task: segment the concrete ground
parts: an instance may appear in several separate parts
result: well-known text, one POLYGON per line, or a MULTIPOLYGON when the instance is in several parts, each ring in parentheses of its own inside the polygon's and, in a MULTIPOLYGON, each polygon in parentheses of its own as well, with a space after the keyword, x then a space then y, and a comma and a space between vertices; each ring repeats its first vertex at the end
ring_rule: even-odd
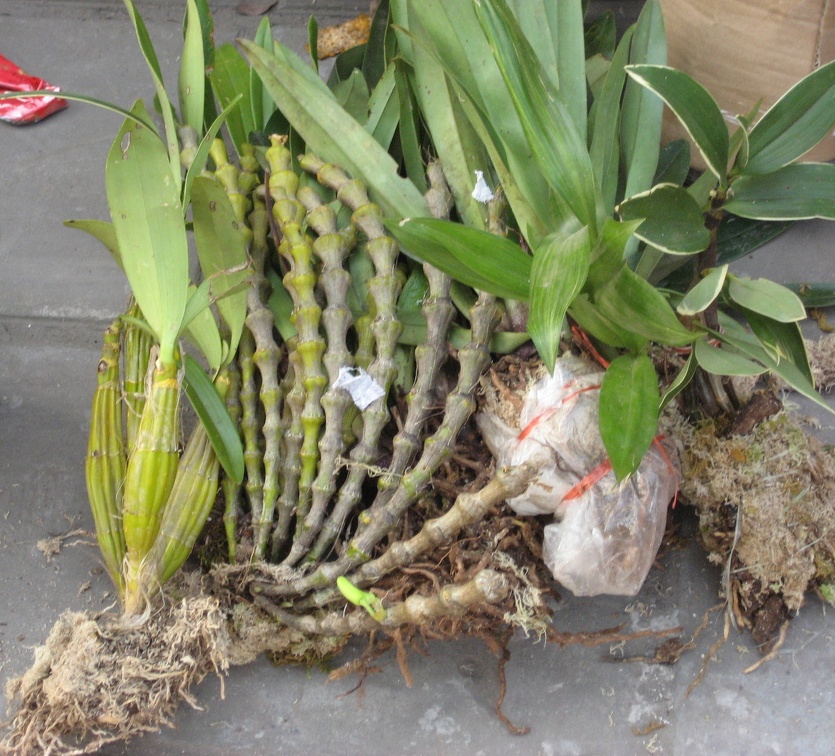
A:
MULTIPOLYGON (((695 648, 673 666, 625 663, 623 658, 652 652, 657 640, 625 647, 552 647, 522 636, 513 640, 505 712, 514 723, 532 727, 528 736, 511 736, 492 712, 498 681, 494 657, 477 642, 430 645, 428 656, 412 655, 413 688, 406 687, 394 659, 387 656, 359 691, 348 694, 356 679, 327 685, 324 671, 272 667, 266 659, 231 671, 222 686, 212 678, 195 690, 202 711, 182 705, 175 728, 104 752, 110 754, 380 754, 384 753, 529 754, 831 754, 835 749, 833 674, 835 670, 835 612, 810 596, 776 659, 748 675, 742 671, 759 657, 749 637, 733 632, 699 686, 687 697, 707 650, 722 633, 722 619, 716 614, 695 648)), ((100 610, 114 601, 88 533, 91 527, 82 472, 87 422, 102 328, 125 305, 127 290, 122 275, 97 243, 61 225, 68 218, 107 218, 103 176, 105 155, 120 124, 118 116, 76 103, 36 126, 16 128, 0 123, 0 529, 0 661, 3 678, 22 673, 59 613, 66 609, 100 610), (44 553, 43 540, 56 537, 57 553, 44 553)), ((0 53, 60 87, 129 105, 136 97, 151 97, 149 80, 119 0, 0 0, 0 53)), ((719 572, 692 541, 667 556, 636 598, 563 599, 557 606, 555 622, 560 631, 596 630, 623 623, 628 631, 683 626, 685 640, 718 599, 719 572)), ((834 228, 819 221, 799 225, 743 263, 742 268, 779 279, 835 280, 834 228)), ((278 37, 300 50, 305 41, 308 15, 315 13, 321 25, 342 21, 367 8, 366 0, 281 0, 269 13, 278 37)), ((168 82, 175 82, 183 2, 139 0, 168 82)), ((218 43, 253 34, 259 19, 235 13, 236 0, 213 1, 218 43)), ((826 440, 835 441, 835 419, 820 416, 826 440)), ((693 536, 696 526, 690 513, 679 510, 683 531, 693 536)), ((624 16, 635 12, 636 3, 608 3, 624 16)))

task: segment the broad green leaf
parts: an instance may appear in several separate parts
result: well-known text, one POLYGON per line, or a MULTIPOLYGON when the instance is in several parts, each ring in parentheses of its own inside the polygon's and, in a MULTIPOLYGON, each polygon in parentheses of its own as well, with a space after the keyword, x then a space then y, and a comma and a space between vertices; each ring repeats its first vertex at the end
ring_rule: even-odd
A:
POLYGON ((718 105, 707 90, 686 74, 670 67, 657 65, 634 65, 627 68, 627 72, 639 83, 659 96, 670 108, 682 124, 698 148, 711 172, 718 178, 720 184, 725 185, 729 157, 729 139, 727 127, 718 105))
POLYGON ((680 346, 692 342, 697 336, 681 324, 667 300, 654 286, 641 278, 624 265, 616 275, 595 293, 595 303, 603 314, 613 322, 621 324, 636 335, 663 345, 680 346))
MULTIPOLYGON (((256 131, 264 128, 272 112, 275 108, 275 104, 268 91, 266 91, 260 78, 255 71, 249 69, 249 91, 253 124, 256 131)), ((273 53, 275 46, 269 17, 265 16, 259 24, 253 42, 269 54, 273 53)), ((315 44, 311 53, 314 73, 316 70, 316 49, 315 44)), ((311 24, 315 24, 315 20, 311 17, 311 24)))
POLYGON ((583 228, 569 236, 556 232, 545 238, 535 251, 530 279, 530 311, 528 323, 528 331, 547 369, 552 372, 560 352, 559 344, 566 311, 583 287, 589 268, 591 244, 588 228, 583 228))
MULTIPOLYGON (((519 27, 539 63, 539 69, 544 73, 554 90, 559 92, 578 133, 585 136, 587 128, 587 88, 585 72, 585 63, 587 56, 585 48, 585 36, 581 6, 576 0, 554 3, 531 2, 527 0, 508 0, 508 5, 518 22, 519 27)), ((612 41, 614 37, 613 18, 609 30, 612 41)))
MULTIPOLYGON (((415 41, 404 35, 400 36, 400 50, 413 49, 415 61, 421 48, 440 62, 453 84, 454 94, 489 155, 503 187, 510 206, 522 232, 529 244, 534 245, 548 233, 561 225, 564 218, 532 153, 509 93, 471 2, 450 3, 445 0, 407 0, 408 10, 407 27, 402 16, 402 3, 396 3, 392 8, 396 25, 408 28, 415 41)), ((423 79, 425 86, 433 85, 429 77, 423 79)), ((483 163, 476 168, 485 169, 483 163)))
POLYGON ((383 0, 378 3, 373 16, 362 64, 362 71, 370 88, 375 89, 389 66, 394 50, 394 37, 390 27, 390 7, 389 0, 383 0))
POLYGON ((531 150, 559 205, 567 209, 584 225, 589 227, 592 237, 596 236, 599 222, 604 215, 585 142, 585 131, 579 133, 562 97, 539 72, 536 55, 525 38, 504 0, 476 0, 475 5, 478 17, 490 44, 531 150))
POLYGON ((224 349, 217 323, 210 309, 211 302, 210 281, 205 281, 198 287, 193 285, 189 286, 190 296, 186 305, 181 332, 184 336, 196 346, 204 356, 210 369, 214 373, 220 368, 224 358, 224 349))
POLYGON ((602 313, 598 307, 591 302, 587 294, 579 294, 573 301, 569 309, 569 314, 586 333, 599 342, 617 348, 626 348, 633 353, 638 353, 646 346, 648 339, 624 327, 618 322, 613 321, 602 313))
POLYGON ((224 189, 218 182, 206 177, 198 177, 193 183, 192 196, 193 226, 199 261, 204 278, 211 283, 211 295, 221 316, 229 329, 229 353, 235 354, 246 316, 246 290, 241 288, 241 284, 246 281, 250 272, 246 244, 234 211, 224 189))
POLYGON ((624 35, 615 53, 599 95, 594 102, 591 142, 589 152, 593 171, 601 190, 602 200, 606 208, 613 208, 616 202, 619 179, 620 155, 618 134, 621 116, 621 101, 626 80, 625 66, 628 58, 633 32, 631 27, 624 35))
POLYGON ((727 275, 728 264, 710 270, 684 297, 675 309, 679 314, 686 317, 695 315, 702 312, 714 302, 721 292, 727 275))
MULTIPOLYGON (((157 136, 130 119, 122 126, 108 154, 105 174, 108 203, 125 272, 134 295, 144 315, 160 342, 160 359, 164 362, 172 360, 188 294, 188 246, 178 183, 173 180, 167 152, 157 136)), ((134 107, 146 119, 147 112, 140 100, 134 107)))
POLYGON ((770 108, 750 131, 748 138, 748 160, 744 169, 745 174, 767 174, 794 161, 815 145, 829 133, 835 124, 835 60, 812 72, 795 85, 770 108))
POLYGON ((781 322, 792 322, 803 320, 806 316, 805 308, 799 297, 795 293, 783 286, 768 279, 753 279, 729 274, 728 294, 731 300, 737 304, 749 310, 781 322))
POLYGON ((656 372, 651 360, 646 354, 634 355, 623 355, 613 360, 604 375, 600 391, 599 406, 599 426, 602 439, 617 479, 622 480, 635 472, 649 448, 657 432, 660 401, 656 372))
POLYGON ((402 218, 427 215, 428 211, 424 199, 414 184, 398 175, 396 163, 365 129, 341 108, 321 80, 314 82, 309 75, 300 73, 292 64, 293 53, 277 44, 276 54, 271 55, 252 43, 242 39, 241 44, 248 58, 279 107, 310 148, 324 160, 338 164, 352 176, 364 180, 372 196, 386 215, 402 218))
POLYGON ((139 45, 151 73, 160 107, 164 126, 166 143, 168 148, 169 169, 179 194, 182 178, 179 160, 179 145, 174 110, 165 88, 158 60, 149 34, 142 18, 136 9, 133 0, 124 0, 125 7, 133 24, 139 45))
POLYGON ((459 217, 468 225, 478 228, 484 228, 484 209, 472 196, 475 170, 485 170, 489 165, 489 157, 485 147, 461 106, 459 99, 437 58, 427 47, 430 43, 426 33, 415 14, 406 14, 406 3, 396 2, 392 10, 399 32, 400 48, 409 43, 412 56, 406 58, 411 65, 412 75, 411 81, 421 118, 429 132, 435 151, 443 166, 444 174, 454 198, 459 217), (418 41, 411 45, 411 37, 418 41))
POLYGON ((252 109, 249 88, 250 69, 246 62, 231 44, 224 44, 216 50, 214 67, 209 76, 213 91, 221 108, 225 109, 240 97, 240 105, 229 112, 226 121, 228 130, 239 156, 243 145, 249 141, 249 134, 257 129, 252 118, 252 109))
POLYGON ((86 232, 101 242, 107 248, 117 265, 124 271, 124 267, 122 263, 115 231, 113 224, 108 222, 94 219, 86 219, 82 220, 69 220, 64 222, 64 226, 81 230, 86 232))
POLYGON ((591 293, 600 288, 618 274, 624 264, 623 259, 627 243, 644 220, 630 221, 618 221, 609 217, 603 224, 601 233, 596 244, 592 250, 591 261, 587 279, 587 291, 591 293))
POLYGON ((745 310, 746 320, 749 326, 771 357, 778 363, 788 360, 807 379, 810 384, 815 384, 799 322, 779 322, 772 318, 760 314, 745 310))
POLYGON ((237 429, 230 416, 214 385, 200 366, 192 357, 186 355, 184 360, 185 366, 185 387, 188 397, 205 429, 219 461, 227 475, 238 484, 243 480, 244 468, 243 447, 237 429))
MULTIPOLYGON (((629 81, 625 88, 622 110, 620 136, 622 159, 626 181, 624 196, 630 196, 649 189, 656 171, 660 146, 663 105, 652 93, 641 87, 634 81, 629 81)), ((629 64, 665 65, 667 61, 667 48, 661 9, 657 0, 645 3, 634 29, 630 49, 629 64)))
POLYGON ((768 220, 795 220, 813 218, 835 219, 835 165, 827 163, 799 163, 789 165, 764 175, 744 175, 737 178, 731 186, 724 210, 746 218, 768 220))
POLYGON ((710 242, 710 235, 705 226, 702 209, 685 189, 672 184, 661 184, 648 191, 631 197, 623 201, 617 208, 623 220, 633 220, 643 218, 644 222, 635 230, 635 236, 668 254, 694 254, 705 250, 710 242))
POLYGON ((741 355, 731 347, 720 349, 710 344, 705 338, 696 341, 694 347, 694 355, 699 366, 709 373, 721 376, 755 376, 761 374, 767 370, 763 365, 741 355))
POLYGON ((660 152, 656 173, 652 184, 671 183, 681 187, 686 180, 690 169, 690 145, 685 139, 677 139, 663 146, 660 152))
POLYGON ((729 344, 742 353, 763 364, 776 375, 782 378, 796 391, 830 412, 835 412, 816 390, 813 382, 809 380, 808 376, 791 361, 787 359, 775 360, 756 337, 749 333, 740 325, 730 317, 722 316, 720 311, 720 322, 721 332, 712 332, 713 336, 721 341, 729 344))
POLYGON ((386 227, 407 253, 442 270, 463 283, 505 298, 524 300, 528 299, 532 260, 518 245, 506 238, 454 222, 427 218, 411 218, 400 222, 386 221, 386 227))
POLYGON ((368 87, 362 72, 355 68, 350 77, 340 82, 331 90, 339 104, 356 120, 361 123, 366 123, 369 113, 369 99, 370 95, 368 87))
POLYGON ((394 74, 395 68, 393 63, 383 74, 370 96, 368 105, 369 111, 368 118, 364 125, 366 129, 384 149, 389 149, 398 124, 400 111, 394 74))
POLYGON ((206 65, 202 23, 196 0, 187 0, 187 6, 183 48, 181 56, 178 83, 178 89, 181 118, 183 123, 193 128, 199 135, 203 133, 204 113, 204 103, 206 84, 206 65))
POLYGON ((835 284, 827 283, 811 283, 804 282, 800 283, 785 283, 784 285, 798 295, 806 308, 817 308, 830 307, 835 305, 835 284))

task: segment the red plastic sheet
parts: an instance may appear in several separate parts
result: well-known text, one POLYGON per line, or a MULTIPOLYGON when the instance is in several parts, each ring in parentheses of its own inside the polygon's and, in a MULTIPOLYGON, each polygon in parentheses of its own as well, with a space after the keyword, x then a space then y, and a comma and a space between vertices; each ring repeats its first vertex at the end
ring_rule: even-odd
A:
MULTIPOLYGON (((19 125, 34 123, 66 107, 67 101, 59 97, 48 95, 13 98, 0 100, 0 120, 19 125)), ((42 90, 58 92, 61 90, 39 78, 29 75, 8 59, 0 55, 0 95, 12 92, 28 92, 42 90)))

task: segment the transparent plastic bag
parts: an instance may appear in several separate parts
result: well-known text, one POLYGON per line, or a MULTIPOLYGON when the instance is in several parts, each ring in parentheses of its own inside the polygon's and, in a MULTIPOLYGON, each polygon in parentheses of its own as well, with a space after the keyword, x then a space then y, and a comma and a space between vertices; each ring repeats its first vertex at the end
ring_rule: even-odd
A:
POLYGON ((610 469, 598 428, 598 394, 603 371, 592 363, 570 354, 560 358, 553 373, 537 381, 528 391, 516 428, 509 426, 494 413, 484 410, 476 417, 481 433, 500 466, 515 466, 531 460, 541 471, 525 493, 507 502, 516 513, 523 516, 553 514, 555 522, 544 527, 543 559, 556 579, 578 597, 602 594, 633 595, 640 590, 658 551, 665 528, 667 508, 678 487, 679 472, 674 447, 657 439, 634 474, 619 484, 610 469))

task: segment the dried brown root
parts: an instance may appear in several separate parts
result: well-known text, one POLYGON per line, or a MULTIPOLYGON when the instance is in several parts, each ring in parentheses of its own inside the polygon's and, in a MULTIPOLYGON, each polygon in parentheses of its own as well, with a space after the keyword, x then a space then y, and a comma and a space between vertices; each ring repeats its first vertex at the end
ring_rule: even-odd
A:
POLYGON ((214 598, 199 597, 168 606, 139 624, 126 625, 117 617, 66 612, 57 621, 44 645, 36 649, 34 665, 23 675, 7 682, 7 699, 18 707, 10 731, 0 745, 2 752, 15 754, 50 753, 93 753, 106 743, 122 740, 172 724, 174 713, 182 700, 199 709, 189 690, 209 673, 221 674, 228 666, 228 637, 225 617, 214 598))

